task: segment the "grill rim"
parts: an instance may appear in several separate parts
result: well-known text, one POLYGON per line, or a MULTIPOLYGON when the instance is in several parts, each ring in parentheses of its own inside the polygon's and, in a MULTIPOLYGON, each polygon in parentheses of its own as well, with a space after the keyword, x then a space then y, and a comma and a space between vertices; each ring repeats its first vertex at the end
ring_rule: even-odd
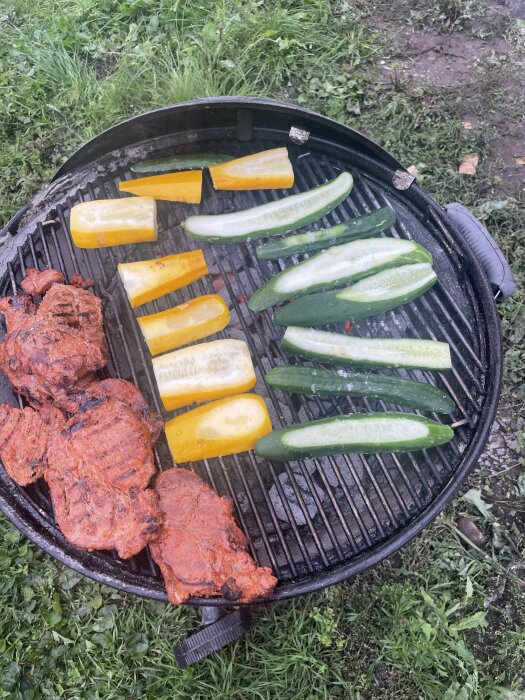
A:
MULTIPOLYGON (((501 337, 498 314, 490 285, 479 263, 470 249, 460 238, 457 228, 443 209, 414 183, 407 192, 402 193, 407 202, 421 211, 427 209, 444 228, 454 234, 454 241, 464 257, 478 298, 478 306, 484 325, 488 363, 485 401, 480 411, 475 431, 469 445, 448 481, 443 484, 440 492, 421 513, 383 542, 356 556, 349 562, 336 565, 322 572, 308 574, 297 581, 291 580, 278 586, 270 601, 281 600, 311 592, 353 577, 396 551, 424 529, 442 510, 455 495, 475 465, 487 440, 497 407, 501 387, 502 367, 501 337)), ((352 129, 302 108, 271 100, 259 100, 255 98, 215 98, 211 100, 197 100, 152 111, 121 123, 86 144, 64 164, 55 178, 40 194, 20 209, 4 228, 1 234, 11 234, 0 252, 0 264, 4 265, 13 259, 17 246, 24 244, 30 233, 23 228, 18 230, 24 214, 36 204, 45 202, 60 185, 69 181, 74 184, 74 172, 67 171, 77 155, 102 139, 113 151, 116 145, 108 141, 119 129, 128 136, 131 129, 140 128, 143 119, 152 119, 160 113, 165 123, 170 124, 169 115, 187 107, 193 109, 226 106, 232 109, 264 109, 270 106, 273 110, 278 109, 294 119, 313 119, 315 123, 337 127, 337 131, 351 140, 358 138, 358 142, 369 142, 375 155, 380 158, 382 167, 392 174, 399 163, 383 149, 352 129)), ((27 500, 22 505, 26 517, 20 515, 20 498, 15 494, 19 488, 3 473, 0 481, 9 497, 0 492, 0 508, 12 523, 41 548, 63 563, 96 581, 137 595, 164 600, 166 596, 162 585, 144 587, 142 575, 123 568, 120 577, 102 574, 81 562, 91 554, 58 542, 33 503, 33 513, 28 513, 27 500)), ((228 603, 220 599, 190 599, 187 604, 220 606, 228 603)))

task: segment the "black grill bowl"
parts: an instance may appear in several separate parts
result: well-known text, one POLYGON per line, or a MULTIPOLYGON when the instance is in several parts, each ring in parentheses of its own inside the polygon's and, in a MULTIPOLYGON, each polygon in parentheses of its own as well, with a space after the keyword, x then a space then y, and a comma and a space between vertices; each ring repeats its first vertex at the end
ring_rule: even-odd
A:
MULTIPOLYGON (((481 454, 496 410, 501 378, 501 337, 493 294, 484 272, 444 210, 426 195, 392 156, 355 131, 306 110, 276 102, 243 98, 216 98, 177 105, 139 116, 107 131, 76 153, 61 169, 54 180, 6 225, 0 257, 0 294, 16 294, 26 268, 53 266, 69 276, 76 271, 95 280, 95 291, 103 300, 110 358, 107 375, 127 378, 139 386, 155 409, 163 412, 152 373, 151 360, 115 271, 117 263, 161 256, 199 247, 184 235, 179 223, 192 212, 220 213, 249 207, 283 196, 283 191, 215 192, 205 173, 202 206, 159 202, 159 242, 88 251, 73 247, 68 229, 70 207, 83 200, 119 197, 118 180, 131 178, 130 165, 145 158, 188 152, 221 152, 239 156, 277 146, 287 146, 297 176, 293 192, 309 189, 348 169, 356 181, 349 199, 312 227, 325 227, 389 203, 396 210, 398 224, 383 234, 414 239, 431 250, 439 282, 429 293, 399 309, 353 324, 358 335, 426 337, 450 342, 454 369, 450 372, 401 371, 397 374, 435 383, 453 395, 458 408, 453 415, 431 417, 455 426, 455 438, 446 446, 401 455, 354 455, 282 464, 256 458, 251 452, 189 465, 219 493, 233 498, 238 523, 250 538, 252 555, 262 564, 271 566, 280 580, 273 599, 278 600, 309 592, 351 577, 388 556, 422 530, 456 493, 481 454)), ((219 336, 245 338, 249 344, 258 377, 257 390, 266 400, 275 427, 348 411, 407 410, 375 400, 327 399, 290 395, 266 386, 261 375, 273 366, 289 361, 278 345, 283 331, 272 324, 271 313, 253 314, 245 302, 262 282, 298 258, 274 263, 257 261, 252 243, 237 245, 203 244, 211 275, 138 310, 137 315, 162 310, 219 287, 231 310, 233 322, 219 336)), ((47 489, 43 481, 24 489, 14 484, 0 466, 0 508, 21 531, 56 559, 100 582, 139 595, 165 600, 162 578, 147 552, 125 562, 111 552, 82 552, 65 541, 55 523, 47 489)), ((158 470, 173 466, 163 438, 155 449, 158 470)), ((4 377, 0 381, 0 401, 22 406, 4 377)), ((190 604, 227 605, 223 599, 198 599, 190 604)))

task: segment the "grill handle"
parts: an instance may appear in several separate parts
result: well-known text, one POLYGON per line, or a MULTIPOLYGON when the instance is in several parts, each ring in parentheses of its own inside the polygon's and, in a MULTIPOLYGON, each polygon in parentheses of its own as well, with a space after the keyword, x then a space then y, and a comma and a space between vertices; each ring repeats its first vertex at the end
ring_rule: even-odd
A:
POLYGON ((516 287, 510 266, 496 242, 484 226, 466 207, 459 203, 452 203, 445 206, 446 211, 480 262, 495 293, 495 299, 505 299, 515 293, 516 287))
POLYGON ((201 610, 201 620, 204 627, 174 647, 174 653, 178 665, 182 670, 239 639, 250 630, 254 623, 250 612, 245 608, 239 608, 229 613, 222 615, 218 607, 204 606, 201 610))

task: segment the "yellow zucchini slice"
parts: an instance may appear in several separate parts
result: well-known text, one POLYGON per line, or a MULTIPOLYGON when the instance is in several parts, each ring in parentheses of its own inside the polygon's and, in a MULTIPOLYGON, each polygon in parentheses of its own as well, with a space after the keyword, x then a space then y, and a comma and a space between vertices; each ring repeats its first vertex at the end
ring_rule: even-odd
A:
POLYGON ((288 156, 287 149, 283 147, 264 151, 208 167, 216 190, 246 190, 291 188, 294 183, 294 172, 288 156))
POLYGON ((172 457, 177 464, 220 456, 225 456, 253 449, 257 440, 271 432, 272 428, 267 408, 263 399, 255 394, 242 394, 212 402, 177 416, 166 423, 165 430, 172 457))
POLYGON ((137 318, 142 333, 152 355, 156 355, 207 337, 225 328, 230 321, 230 313, 226 304, 219 294, 211 294, 198 297, 173 308, 153 314, 137 318))
POLYGON ((140 196, 152 197, 156 200, 162 200, 191 203, 200 203, 202 194, 202 170, 193 170, 146 177, 128 181, 120 181, 118 190, 140 196))
POLYGON ((135 243, 157 241, 156 204, 154 199, 146 197, 133 199, 96 200, 81 203, 72 207, 70 218, 70 228, 73 241, 77 247, 89 249, 135 243))
POLYGON ((248 347, 244 341, 233 339, 222 339, 185 348, 154 358, 153 367, 160 395, 166 410, 171 410, 192 404, 229 396, 249 390, 255 386, 256 377, 248 347))
POLYGON ((132 307, 136 307, 158 298, 187 285, 208 273, 208 268, 202 250, 197 250, 168 256, 161 258, 122 264, 118 264, 118 272, 132 307))

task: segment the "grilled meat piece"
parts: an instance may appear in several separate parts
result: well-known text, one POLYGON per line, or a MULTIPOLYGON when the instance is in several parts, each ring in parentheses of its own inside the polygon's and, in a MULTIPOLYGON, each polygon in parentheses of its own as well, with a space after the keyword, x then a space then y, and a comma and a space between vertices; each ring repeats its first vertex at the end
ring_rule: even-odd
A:
POLYGON ((156 492, 146 487, 155 471, 150 426, 128 404, 109 395, 96 397, 87 395, 76 413, 50 443, 47 454, 48 466, 44 476, 50 488, 57 523, 65 536, 71 543, 83 549, 116 549, 121 558, 126 559, 136 554, 157 535, 161 518, 156 492))
POLYGON ((59 271, 52 269, 47 269, 43 271, 39 271, 38 269, 30 268, 26 270, 26 275, 24 279, 21 283, 22 288, 25 293, 31 296, 41 295, 48 291, 53 283, 64 283, 64 275, 59 271))
POLYGON ((153 557, 161 569, 169 599, 172 603, 179 604, 191 597, 212 596, 221 595, 233 601, 247 602, 271 594, 277 582, 270 568, 258 566, 246 551, 248 540, 234 522, 232 503, 230 499, 219 496, 193 472, 176 467, 163 472, 157 478, 155 489, 159 497, 163 520, 158 539, 149 545, 153 557))
POLYGON ((106 349, 104 335, 101 302, 93 293, 70 285, 53 283, 38 307, 34 305, 29 296, 6 297, 0 300, 0 310, 5 316, 7 332, 0 346, 0 369, 8 378, 17 392, 25 396, 33 407, 48 403, 64 410, 72 410, 67 394, 77 391, 94 380, 94 371, 106 366, 106 349))
POLYGON ((19 329, 27 325, 29 319, 36 314, 37 309, 30 296, 24 294, 11 297, 4 297, 0 299, 0 311, 4 316, 7 329, 7 333, 13 333, 19 329))
POLYGON ((88 289, 94 286, 94 280, 91 278, 85 278, 78 273, 74 273, 71 278, 70 284, 73 286, 79 287, 84 289, 88 289))
POLYGON ((50 439, 62 428, 65 422, 64 414, 59 410, 50 406, 43 407, 39 412, 27 407, 22 410, 6 404, 0 404, 0 458, 9 476, 20 485, 25 486, 39 479, 44 473, 47 467, 47 450, 50 439))
POLYGON ((125 380, 109 378, 98 382, 94 382, 85 388, 83 391, 70 395, 70 409, 73 413, 77 411, 89 400, 104 397, 108 398, 112 397, 121 401, 129 406, 135 413, 139 415, 149 428, 151 435, 151 439, 154 444, 157 441, 164 424, 162 417, 151 410, 142 393, 135 385, 125 380))

